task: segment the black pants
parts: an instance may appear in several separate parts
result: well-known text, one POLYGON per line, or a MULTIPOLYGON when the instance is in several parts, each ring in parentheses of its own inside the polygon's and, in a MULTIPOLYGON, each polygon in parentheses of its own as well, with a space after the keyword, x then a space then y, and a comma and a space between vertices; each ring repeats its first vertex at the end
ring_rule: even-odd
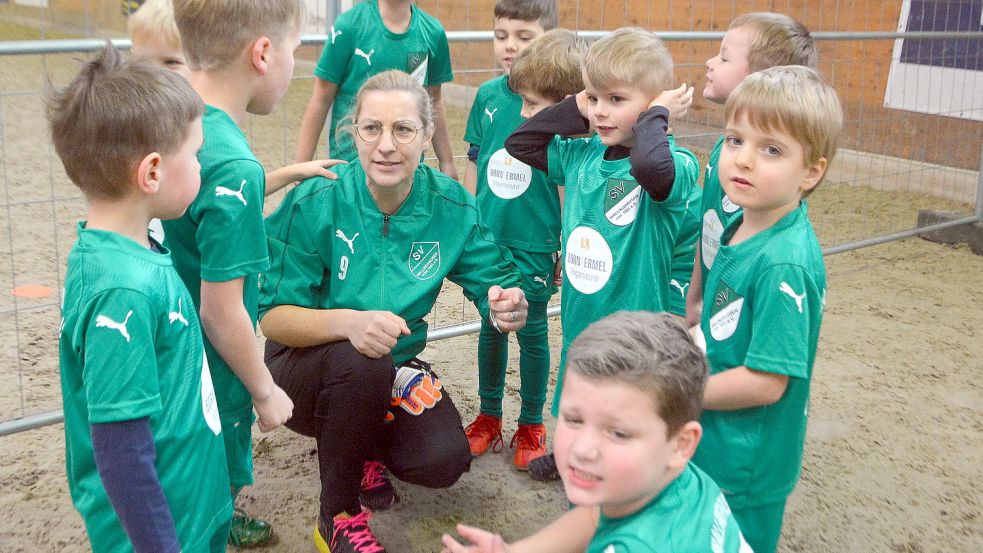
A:
POLYGON ((399 407, 391 408, 395 420, 386 423, 395 371, 391 356, 373 359, 360 354, 348 340, 303 348, 293 348, 268 340, 266 346, 265 359, 275 381, 289 396, 294 403, 293 416, 285 425, 296 432, 316 439, 321 483, 320 509, 326 520, 343 511, 354 514, 360 511, 358 498, 364 460, 383 460, 394 476, 404 481, 432 488, 450 487, 470 467, 471 455, 459 413, 444 388, 442 399, 432 408, 415 417, 399 407))

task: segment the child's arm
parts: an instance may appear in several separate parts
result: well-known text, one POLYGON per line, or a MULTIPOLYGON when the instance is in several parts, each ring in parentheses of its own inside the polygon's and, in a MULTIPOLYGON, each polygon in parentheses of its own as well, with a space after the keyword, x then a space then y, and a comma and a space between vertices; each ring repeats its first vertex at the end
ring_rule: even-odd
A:
POLYGON ((256 346, 256 338, 251 319, 243 303, 243 277, 223 282, 201 281, 201 304, 200 317, 205 333, 218 353, 249 391, 259 418, 258 422, 261 432, 268 432, 280 426, 291 416, 293 405, 286 393, 275 383, 256 346))
POLYGON ((669 145, 667 134, 670 114, 684 114, 692 102, 693 87, 687 88, 684 84, 679 88, 662 92, 650 102, 648 110, 640 114, 633 128, 635 143, 631 150, 629 158, 631 166, 630 173, 654 201, 664 201, 670 195, 675 178, 675 163, 669 145))
POLYGON ((300 132, 295 157, 296 163, 311 161, 314 157, 320 135, 323 129, 327 115, 336 97, 338 90, 338 84, 315 77, 312 94, 302 119, 300 132))
POLYGON ((425 87, 432 99, 434 114, 434 134, 432 138, 432 144, 437 158, 440 171, 455 180, 459 178, 454 162, 453 155, 447 123, 445 107, 442 98, 442 90, 441 85, 425 87))
POLYGON ((695 260, 689 286, 686 297, 686 311, 685 320, 687 328, 700 324, 702 310, 703 294, 701 260, 701 245, 698 237, 695 249, 695 260))
POLYGON ((133 420, 108 423, 95 423, 90 427, 95 463, 108 498, 123 528, 131 542, 135 552, 168 552, 181 551, 172 515, 158 478, 155 466, 156 452, 148 416, 133 420))
POLYGON ((273 194, 289 184, 307 179, 316 176, 321 176, 333 180, 337 180, 337 175, 327 168, 340 164, 346 164, 347 160, 323 159, 311 161, 294 163, 266 173, 266 196, 273 194))
POLYGON ((466 164, 466 169, 464 179, 462 184, 472 195, 476 195, 477 177, 477 166, 475 162, 469 159, 466 164))
POLYGON ((745 366, 738 366, 710 376, 708 380, 704 395, 704 409, 725 411, 764 406, 774 404, 782 397, 788 385, 789 376, 785 375, 755 370, 745 366))
POLYGON ((548 147, 554 136, 559 135, 567 136, 587 133, 590 129, 586 115, 586 98, 581 103, 581 97, 585 94, 582 92, 577 95, 568 97, 556 104, 545 108, 519 126, 505 141, 505 147, 509 154, 530 166, 548 173, 548 147))
POLYGON ((460 524, 456 528, 462 537, 473 543, 469 546, 463 546, 447 534, 442 537, 445 552, 456 553, 581 553, 586 550, 595 532, 598 521, 598 514, 596 508, 578 507, 573 508, 538 532, 513 544, 505 544, 501 536, 479 529, 460 524))

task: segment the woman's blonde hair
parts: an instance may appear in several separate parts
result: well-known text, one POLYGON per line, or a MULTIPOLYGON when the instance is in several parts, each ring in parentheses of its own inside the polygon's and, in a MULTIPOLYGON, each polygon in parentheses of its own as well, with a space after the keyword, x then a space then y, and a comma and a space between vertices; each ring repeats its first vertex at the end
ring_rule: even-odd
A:
POLYGON ((417 106, 417 111, 424 128, 422 130, 426 138, 432 133, 434 124, 433 119, 433 106, 431 97, 417 79, 402 71, 396 70, 389 70, 377 74, 369 78, 361 87, 357 93, 352 107, 352 111, 341 120, 337 129, 338 132, 354 133, 354 126, 366 95, 372 92, 406 92, 412 96, 417 106))

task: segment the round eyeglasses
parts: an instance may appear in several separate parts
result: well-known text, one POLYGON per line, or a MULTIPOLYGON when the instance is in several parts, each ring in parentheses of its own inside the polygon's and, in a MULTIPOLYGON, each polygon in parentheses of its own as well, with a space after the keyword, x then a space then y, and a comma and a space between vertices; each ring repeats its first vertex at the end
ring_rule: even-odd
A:
MULTIPOLYGON (((420 128, 408 121, 398 121, 390 127, 391 135, 394 141, 400 144, 408 144, 414 141, 417 136, 420 128)), ((380 123, 375 121, 368 121, 359 123, 353 125, 359 138, 365 142, 372 143, 379 141, 386 127, 380 123)))

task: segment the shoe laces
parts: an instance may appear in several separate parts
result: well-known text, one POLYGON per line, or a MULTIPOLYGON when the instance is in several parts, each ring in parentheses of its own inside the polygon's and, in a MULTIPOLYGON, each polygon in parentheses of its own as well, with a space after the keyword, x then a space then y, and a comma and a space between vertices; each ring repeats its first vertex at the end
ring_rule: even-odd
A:
POLYGON ((386 468, 384 464, 378 461, 366 461, 363 466, 363 477, 361 481, 361 488, 364 490, 372 490, 384 486, 388 483, 385 473, 386 468))
MULTIPOLYGON (((379 544, 368 525, 371 515, 367 512, 363 512, 347 518, 334 518, 334 526, 335 538, 340 533, 342 533, 358 553, 385 553, 385 549, 379 544)), ((333 544, 337 540, 332 540, 333 544)))
POLYGON ((518 442, 518 448, 523 449, 536 449, 544 446, 545 438, 545 427, 540 424, 535 425, 531 424, 523 424, 518 426, 517 430, 510 443, 509 447, 514 448, 518 442))
POLYGON ((504 438, 501 431, 501 424, 500 420, 492 416, 484 414, 480 414, 475 420, 465 428, 466 435, 478 434, 491 435, 496 436, 491 447, 493 452, 497 453, 503 450, 504 446, 504 438))

